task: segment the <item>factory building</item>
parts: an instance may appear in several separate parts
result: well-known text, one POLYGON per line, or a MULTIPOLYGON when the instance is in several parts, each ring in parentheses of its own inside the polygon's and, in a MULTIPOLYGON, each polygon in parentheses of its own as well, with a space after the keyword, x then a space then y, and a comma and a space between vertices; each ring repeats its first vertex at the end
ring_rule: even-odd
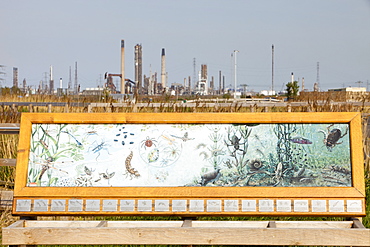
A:
POLYGON ((324 92, 315 91, 311 92, 304 91, 300 92, 299 101, 306 101, 316 99, 314 100, 328 101, 332 100, 338 102, 354 102, 363 101, 365 97, 366 98, 370 96, 369 92, 366 91, 366 87, 348 87, 344 88, 330 89, 328 91, 324 92))
POLYGON ((196 84, 195 93, 201 95, 208 95, 208 68, 206 64, 202 64, 201 67, 201 71, 199 71, 198 76, 199 74, 198 81, 196 84))

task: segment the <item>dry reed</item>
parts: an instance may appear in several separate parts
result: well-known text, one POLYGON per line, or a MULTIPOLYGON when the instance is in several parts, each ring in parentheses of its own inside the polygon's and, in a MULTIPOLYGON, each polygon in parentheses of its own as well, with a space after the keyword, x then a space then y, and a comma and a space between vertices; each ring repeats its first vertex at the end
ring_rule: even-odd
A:
MULTIPOLYGON (((158 113, 167 112, 174 112, 178 113, 191 112, 241 112, 245 113, 252 112, 285 112, 289 111, 294 112, 352 112, 357 111, 362 113, 363 133, 364 164, 365 168, 366 189, 368 195, 370 192, 370 108, 364 105, 358 106, 348 103, 334 104, 332 100, 328 100, 321 103, 317 100, 308 101, 306 106, 292 106, 288 105, 284 107, 278 107, 273 105, 270 107, 261 107, 257 104, 246 107, 239 104, 235 104, 231 103, 227 106, 220 106, 210 107, 200 101, 196 101, 194 106, 190 107, 185 105, 176 105, 175 102, 170 102, 167 100, 161 102, 158 108, 151 107, 150 103, 146 106, 139 107, 133 104, 123 107, 115 107, 112 105, 109 107, 96 107, 89 110, 93 113, 104 112, 120 112, 124 113, 133 112, 154 112, 158 113)), ((72 107, 68 105, 61 107, 52 107, 52 108, 37 106, 26 107, 6 106, 0 104, 0 123, 19 123, 21 112, 51 112, 55 113, 64 112, 75 112, 80 113, 89 111, 88 107, 72 107)), ((0 135, 0 158, 16 158, 16 154, 18 139, 18 135, 0 135)), ((6 182, 5 184, 10 185, 14 180, 14 167, 0 167, 0 180, 6 182)), ((6 211, 2 213, 0 220, 2 227, 7 226, 18 218, 12 217, 10 211, 6 211)), ((70 102, 73 100, 66 98, 45 98, 38 96, 29 101, 40 102, 70 102)), ((369 217, 364 218, 364 225, 370 226, 369 217)), ((89 102, 89 100, 80 98, 81 102, 89 102)), ((3 98, 2 101, 11 101, 13 100, 3 98)), ((368 200, 368 211, 370 206, 370 200, 368 200)), ((19 100, 19 98, 14 98, 13 101, 19 100)))

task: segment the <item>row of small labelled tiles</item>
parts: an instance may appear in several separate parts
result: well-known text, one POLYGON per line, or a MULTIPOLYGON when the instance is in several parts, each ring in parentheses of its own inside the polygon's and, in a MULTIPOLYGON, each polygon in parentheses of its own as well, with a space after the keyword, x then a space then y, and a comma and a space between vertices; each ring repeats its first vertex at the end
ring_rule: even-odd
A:
POLYGON ((47 212, 49 211, 56 212, 131 212, 135 211, 142 212, 313 212, 343 212, 354 213, 363 211, 363 200, 349 200, 335 199, 331 200, 321 199, 314 199, 310 200, 300 199, 236 199, 210 200, 188 199, 190 200, 176 199, 169 200, 133 199, 16 199, 16 212, 47 212))

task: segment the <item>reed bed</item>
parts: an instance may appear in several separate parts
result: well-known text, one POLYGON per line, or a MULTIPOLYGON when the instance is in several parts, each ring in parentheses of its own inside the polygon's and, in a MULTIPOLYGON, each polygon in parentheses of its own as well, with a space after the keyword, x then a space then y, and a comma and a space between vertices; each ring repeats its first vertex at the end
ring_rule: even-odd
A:
MULTIPOLYGON (((262 107, 256 104, 246 107, 236 103, 231 103, 227 106, 220 106, 210 107, 203 102, 199 101, 195 103, 194 107, 180 106, 176 104, 176 101, 170 101, 169 98, 160 98, 155 101, 160 103, 159 107, 151 107, 149 102, 147 106, 138 107, 136 104, 129 104, 124 107, 114 107, 113 104, 107 107, 71 107, 70 105, 54 107, 27 106, 7 106, 0 104, 0 123, 20 123, 21 112, 46 112, 61 113, 65 112, 76 113, 91 112, 91 113, 114 112, 120 112, 124 113, 135 112, 153 112, 157 113, 172 112, 180 113, 191 112, 200 112, 204 113, 213 112, 239 112, 243 113, 256 112, 285 112, 289 111, 294 112, 362 112, 364 161, 366 187, 367 201, 366 199, 367 217, 363 217, 363 223, 365 227, 370 228, 370 108, 364 104, 360 105, 356 105, 349 103, 334 104, 332 100, 328 100, 320 103, 316 100, 309 100, 305 106, 291 106, 288 104, 283 107, 277 107, 273 105, 270 107, 262 107)), ((16 154, 18 139, 18 135, 0 135, 0 158, 16 158, 16 154)), ((3 101, 14 102, 24 100, 30 102, 75 102, 77 98, 65 97, 50 97, 34 96, 31 98, 21 98, 13 97, 0 99, 3 101)), ((166 217, 162 218, 154 217, 96 217, 68 217, 69 220, 152 220, 178 220, 178 217, 166 217)), ((0 186, 4 189, 11 189, 14 182, 15 171, 15 167, 0 167, 0 186)), ((2 212, 0 219, 1 227, 7 226, 18 219, 18 217, 12 217, 10 210, 2 212)), ((255 218, 225 217, 221 218, 217 217, 217 220, 274 220, 272 217, 255 218)), ((79 98, 79 102, 94 102, 89 98, 79 98)), ((316 218, 303 218, 306 220, 327 220, 328 218, 323 219, 315 217, 316 218)), ((287 220, 293 219, 297 221, 297 218, 282 218, 280 217, 275 220, 287 220)), ((212 217, 204 217, 200 220, 212 220, 212 217)), ((46 217, 50 220, 55 219, 60 219, 60 217, 46 217)), ((107 99, 105 103, 113 103, 112 99, 107 99)), ((334 218, 334 220, 343 220, 340 218, 334 218)))

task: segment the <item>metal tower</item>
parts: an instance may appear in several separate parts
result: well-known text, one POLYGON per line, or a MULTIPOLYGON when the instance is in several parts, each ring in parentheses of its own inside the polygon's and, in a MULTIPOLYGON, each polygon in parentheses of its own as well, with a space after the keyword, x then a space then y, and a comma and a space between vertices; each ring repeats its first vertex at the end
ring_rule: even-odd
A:
POLYGON ((193 58, 193 84, 195 85, 197 80, 197 76, 196 63, 196 58, 193 58))
POLYGON ((135 47, 135 81, 137 86, 137 90, 139 94, 142 94, 142 56, 142 46, 141 44, 137 44, 135 47))
POLYGON ((79 92, 78 87, 78 79, 77 74, 78 76, 77 69, 77 62, 75 62, 75 76, 74 81, 75 79, 74 88, 74 93, 77 94, 79 93, 78 90, 79 92))
POLYGON ((316 81, 318 88, 320 88, 319 75, 319 62, 317 62, 317 77, 316 81))
POLYGON ((72 77, 71 70, 71 66, 69 66, 69 75, 68 90, 68 94, 71 92, 72 88, 72 77))
POLYGON ((274 91, 274 45, 272 45, 272 88, 271 90, 273 94, 274 91))

